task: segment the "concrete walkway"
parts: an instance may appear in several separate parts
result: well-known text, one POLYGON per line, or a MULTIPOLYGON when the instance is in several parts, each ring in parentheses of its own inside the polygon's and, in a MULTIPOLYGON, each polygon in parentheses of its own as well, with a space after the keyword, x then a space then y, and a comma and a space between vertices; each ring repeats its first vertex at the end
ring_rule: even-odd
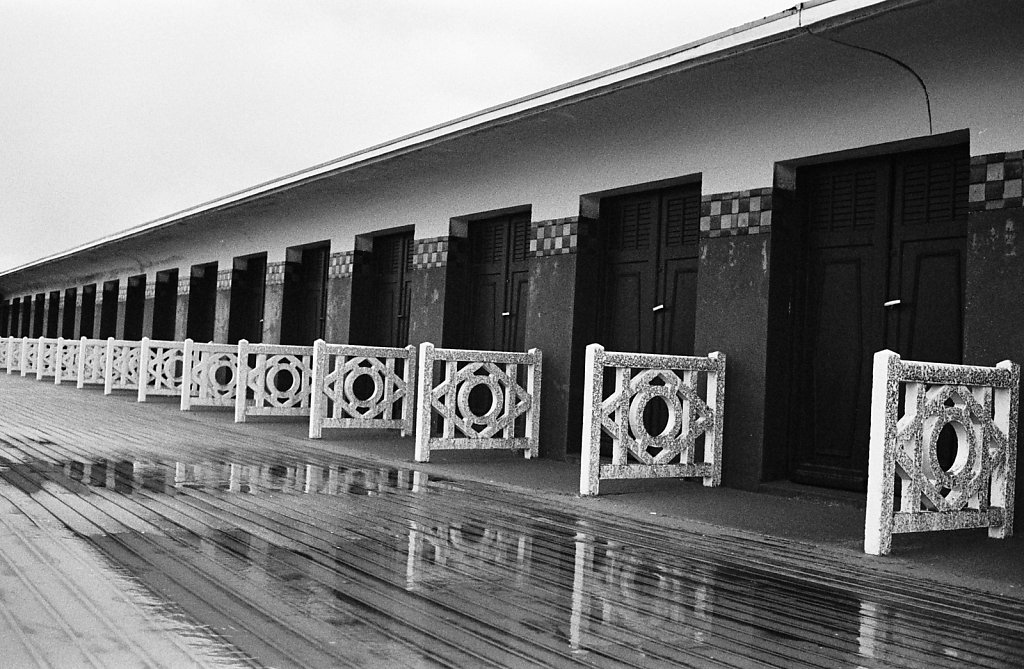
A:
POLYGON ((501 453, 441 454, 429 466, 411 465, 412 441, 383 434, 332 433, 323 441, 306 440, 304 423, 233 423, 229 412, 180 413, 170 401, 137 404, 130 395, 115 396, 0 375, 0 637, 7 666, 470 666, 983 666, 1024 667, 1024 607, 1019 541, 991 541, 981 532, 898 538, 892 558, 871 558, 860 553, 862 510, 853 498, 779 486, 754 494, 677 481, 609 483, 600 499, 577 498, 578 463, 527 461, 501 453))

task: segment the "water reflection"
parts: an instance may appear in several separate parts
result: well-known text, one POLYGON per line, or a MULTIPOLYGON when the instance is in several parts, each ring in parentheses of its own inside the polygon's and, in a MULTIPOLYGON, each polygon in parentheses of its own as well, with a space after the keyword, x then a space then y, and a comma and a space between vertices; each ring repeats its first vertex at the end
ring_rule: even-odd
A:
MULTIPOLYGON (((769 565, 756 545, 710 550, 701 535, 667 531, 657 526, 577 515, 488 488, 437 478, 412 470, 282 458, 263 462, 217 460, 195 463, 101 458, 63 462, 58 469, 68 481, 120 506, 110 514, 150 514, 165 532, 156 536, 125 532, 95 539, 111 556, 168 554, 211 586, 231 592, 221 604, 231 616, 247 617, 252 607, 265 613, 275 634, 293 635, 327 648, 339 638, 413 665, 464 653, 465 664, 482 653, 508 663, 558 664, 575 660, 604 663, 774 664, 784 666, 867 667, 922 664, 952 666, 982 662, 1011 665, 1024 654, 1020 639, 1008 644, 1002 629, 973 628, 963 619, 924 616, 922 603, 860 594, 854 586, 769 565), (124 505, 133 500, 147 511, 124 505)), ((129 568, 154 589, 163 592, 160 571, 147 563, 129 568)), ((228 635, 255 657, 279 652, 242 635, 228 635)), ((214 615, 198 604, 184 607, 206 625, 214 615)), ((863 586, 862 592, 880 593, 876 586, 863 586)))

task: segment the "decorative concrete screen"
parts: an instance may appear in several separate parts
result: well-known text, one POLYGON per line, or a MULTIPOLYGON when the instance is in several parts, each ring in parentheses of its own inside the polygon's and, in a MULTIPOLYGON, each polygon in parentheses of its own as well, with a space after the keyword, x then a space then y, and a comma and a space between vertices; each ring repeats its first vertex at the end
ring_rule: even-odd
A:
POLYGON ((34 374, 36 370, 36 362, 38 351, 38 340, 25 337, 21 341, 20 375, 24 377, 30 374, 34 374))
POLYGON ((115 390, 133 390, 137 392, 139 387, 139 376, 142 341, 120 340, 109 338, 107 342, 104 394, 110 394, 115 390))
POLYGON ((79 365, 79 357, 82 340, 58 338, 58 345, 56 353, 56 361, 54 379, 54 383, 59 385, 64 381, 77 381, 79 365))
POLYGON ((12 357, 14 342, 14 337, 5 337, 0 340, 0 368, 4 368, 10 374, 10 364, 12 357))
POLYGON ((245 339, 238 343, 238 368, 236 379, 235 422, 245 422, 249 416, 310 416, 313 347, 260 344, 249 344, 245 339))
POLYGON ((218 343, 197 343, 189 339, 184 342, 181 396, 180 410, 189 411, 193 406, 216 407, 235 407, 236 379, 238 363, 238 346, 218 343))
POLYGON ((37 380, 41 380, 45 378, 54 378, 56 374, 56 368, 59 363, 59 340, 55 338, 47 338, 39 337, 37 346, 36 367, 35 372, 37 380))
POLYGON ((419 462, 428 462, 431 450, 478 449, 496 449, 523 450, 526 459, 538 456, 542 357, 540 349, 532 349, 526 353, 463 350, 436 348, 431 343, 422 343, 419 350, 419 395, 417 400, 415 460, 419 462), (488 408, 479 414, 470 395, 479 386, 487 389, 483 394, 489 396, 488 408), (442 363, 443 379, 435 385, 434 372, 435 363, 442 363), (439 434, 435 436, 432 427, 435 415, 439 417, 440 427, 439 434), (521 417, 522 428, 517 429, 517 420, 521 417), (520 385, 520 375, 525 377, 520 385))
POLYGON ((416 347, 390 348, 328 344, 318 339, 314 344, 311 406, 309 430, 309 438, 321 438, 323 428, 363 428, 400 429, 403 436, 413 431, 413 412, 415 387, 416 347))
POLYGON ((81 339, 78 363, 77 386, 80 390, 87 385, 105 385, 107 356, 109 348, 109 340, 83 338, 81 339))
POLYGON ((705 357, 638 354, 605 351, 599 344, 590 344, 586 350, 583 440, 580 486, 580 495, 598 495, 600 479, 627 479, 673 477, 702 477, 705 486, 718 486, 721 480, 722 432, 724 412, 726 355, 716 351, 705 357), (648 432, 645 410, 655 397, 667 409, 664 429, 657 436, 648 432), (602 465, 600 459, 602 431, 611 437, 611 463, 602 465), (614 377, 614 390, 606 395, 604 386, 606 370, 614 377), (701 374, 706 378, 705 399, 698 393, 701 374), (703 435, 703 449, 697 442, 703 435))
POLYGON ((180 397, 182 384, 183 353, 185 341, 154 340, 144 337, 141 342, 140 355, 138 393, 138 402, 145 402, 148 395, 180 397))
POLYGON ((873 372, 868 490, 865 527, 865 553, 881 555, 891 552, 891 534, 969 528, 988 527, 989 537, 1002 538, 1012 534, 1018 410, 1019 365, 1004 360, 994 368, 903 361, 897 354, 887 350, 875 354, 873 372), (897 476, 900 484, 897 498, 897 476))

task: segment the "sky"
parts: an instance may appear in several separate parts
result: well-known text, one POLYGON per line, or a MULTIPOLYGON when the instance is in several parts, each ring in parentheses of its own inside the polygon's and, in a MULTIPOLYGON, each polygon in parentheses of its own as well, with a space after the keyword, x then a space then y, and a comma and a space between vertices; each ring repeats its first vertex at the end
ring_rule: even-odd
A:
POLYGON ((215 198, 506 101, 699 39, 794 6, 793 0, 0 0, 0 272, 215 198))

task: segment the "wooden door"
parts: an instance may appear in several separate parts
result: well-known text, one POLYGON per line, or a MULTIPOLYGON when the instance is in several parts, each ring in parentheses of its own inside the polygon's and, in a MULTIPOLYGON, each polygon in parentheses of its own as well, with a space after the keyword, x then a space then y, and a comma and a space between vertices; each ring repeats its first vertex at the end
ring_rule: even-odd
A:
POLYGON ((413 260, 413 232, 405 232, 373 238, 373 296, 370 302, 372 311, 371 320, 372 329, 370 343, 378 346, 403 347, 408 344, 409 318, 411 287, 410 273, 413 260))
POLYGON ((472 222, 469 227, 470 275, 467 345, 472 349, 519 351, 525 350, 525 330, 529 293, 529 238, 531 225, 529 213, 523 213, 472 222))
POLYGON ((700 204, 699 185, 628 195, 601 201, 601 226, 604 237, 604 302, 600 329, 602 344, 609 350, 689 355, 693 353, 700 204))
POLYGON ((963 260, 965 252, 968 161, 966 148, 938 150, 829 165, 800 171, 797 186, 806 218, 807 260, 803 295, 800 380, 793 406, 799 407, 794 427, 791 478, 799 482, 858 490, 866 485, 872 354, 889 347, 907 358, 957 363, 962 359, 963 260))

